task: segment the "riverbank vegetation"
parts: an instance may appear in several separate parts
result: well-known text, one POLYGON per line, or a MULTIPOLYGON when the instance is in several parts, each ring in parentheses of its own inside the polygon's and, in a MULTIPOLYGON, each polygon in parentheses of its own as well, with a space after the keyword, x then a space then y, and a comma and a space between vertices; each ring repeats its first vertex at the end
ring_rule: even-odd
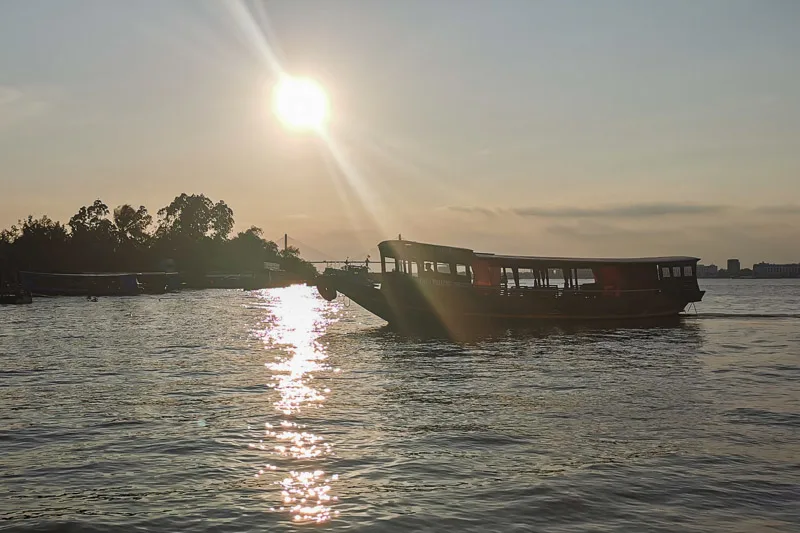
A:
POLYGON ((317 273, 314 266, 301 258, 298 248, 280 249, 276 243, 265 239, 262 229, 254 226, 233 235, 234 213, 224 201, 214 202, 204 194, 178 195, 169 205, 157 210, 155 220, 145 206, 121 205, 112 210, 99 199, 81 208, 64 224, 44 216, 37 218, 30 216, 7 229, 0 231, 0 270, 10 271, 73 272, 134 272, 171 270, 192 273, 219 272, 251 272, 263 270, 265 262, 278 264, 285 270, 309 279, 317 273))

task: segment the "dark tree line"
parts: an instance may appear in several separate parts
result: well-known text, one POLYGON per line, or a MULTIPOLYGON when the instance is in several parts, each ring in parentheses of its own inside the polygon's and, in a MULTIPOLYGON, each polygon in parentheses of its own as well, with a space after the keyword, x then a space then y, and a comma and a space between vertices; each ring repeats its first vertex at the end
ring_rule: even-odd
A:
POLYGON ((234 221, 233 211, 222 200, 215 203, 204 195, 188 195, 183 193, 157 212, 156 223, 144 206, 121 205, 112 211, 99 199, 88 206, 81 207, 65 225, 46 216, 37 219, 31 216, 0 232, 0 271, 92 272, 176 270, 193 273, 216 271, 225 272, 248 272, 262 270, 264 262, 278 263, 286 270, 311 278, 317 273, 312 265, 301 259, 297 248, 280 249, 274 242, 264 239, 261 228, 252 227, 231 237, 234 221))

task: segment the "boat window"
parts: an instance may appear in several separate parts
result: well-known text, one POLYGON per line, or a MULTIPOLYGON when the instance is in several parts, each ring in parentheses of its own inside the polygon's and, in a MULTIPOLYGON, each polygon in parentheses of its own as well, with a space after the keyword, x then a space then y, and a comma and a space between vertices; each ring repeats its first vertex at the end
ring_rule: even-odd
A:
POLYGON ((683 271, 684 278, 685 277, 693 277, 693 273, 692 268, 691 266, 684 266, 683 271))
POLYGON ((450 265, 446 263, 438 262, 437 261, 436 267, 436 271, 439 273, 450 274, 450 265))
POLYGON ((383 260, 385 264, 385 270, 386 272, 390 272, 397 271, 398 270, 397 265, 398 267, 397 262, 395 258, 386 256, 383 260))
POLYGON ((456 274, 460 276, 467 276, 469 275, 468 266, 466 265, 460 264, 456 264, 456 274))
POLYGON ((409 266, 409 273, 413 276, 418 277, 419 275, 419 264, 413 260, 408 262, 409 266))
POLYGON ((662 278, 667 278, 671 277, 670 270, 670 268, 668 267, 662 267, 662 278))
POLYGON ((681 268, 677 266, 676 266, 672 268, 673 272, 673 277, 680 277, 681 275, 681 268))

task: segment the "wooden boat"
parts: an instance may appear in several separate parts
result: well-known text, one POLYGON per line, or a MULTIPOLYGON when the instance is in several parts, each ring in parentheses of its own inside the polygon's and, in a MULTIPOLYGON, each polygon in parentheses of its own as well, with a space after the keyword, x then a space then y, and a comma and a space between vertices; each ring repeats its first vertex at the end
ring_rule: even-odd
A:
POLYGON ((235 273, 223 273, 217 272, 192 274, 187 275, 186 282, 187 288, 198 289, 234 289, 253 290, 285 287, 304 282, 303 278, 293 273, 280 270, 266 270, 253 272, 235 273))
POLYGON ((0 305, 15 305, 28 304, 32 303, 32 297, 30 293, 22 289, 11 291, 0 291, 0 305))
POLYGON ((20 282, 24 289, 33 294, 51 296, 128 296, 141 294, 142 289, 137 279, 137 275, 128 273, 87 273, 75 274, 24 272, 19 272, 20 282))
POLYGON ((495 322, 536 324, 547 321, 627 321, 678 317, 690 303, 700 301, 705 293, 698 288, 696 273, 697 257, 676 257, 619 258, 615 259, 538 257, 502 255, 475 252, 469 249, 398 240, 380 242, 381 283, 377 284, 363 272, 328 270, 316 281, 321 297, 332 301, 339 292, 394 326, 411 327, 435 324, 453 330, 475 323, 495 322), (577 274, 591 270, 593 278, 582 283, 577 274))
POLYGON ((144 294, 163 294, 180 290, 181 286, 180 274, 176 272, 142 272, 136 274, 138 282, 140 283, 144 294))

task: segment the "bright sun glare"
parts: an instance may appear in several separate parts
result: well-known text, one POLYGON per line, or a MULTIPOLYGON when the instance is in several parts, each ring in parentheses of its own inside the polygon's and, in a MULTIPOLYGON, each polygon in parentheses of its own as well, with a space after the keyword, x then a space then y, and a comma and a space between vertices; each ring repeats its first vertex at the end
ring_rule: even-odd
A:
POLYGON ((329 118, 329 104, 327 96, 321 86, 313 80, 306 78, 283 77, 276 85, 273 91, 273 111, 281 122, 288 127, 300 130, 321 130, 329 118))

